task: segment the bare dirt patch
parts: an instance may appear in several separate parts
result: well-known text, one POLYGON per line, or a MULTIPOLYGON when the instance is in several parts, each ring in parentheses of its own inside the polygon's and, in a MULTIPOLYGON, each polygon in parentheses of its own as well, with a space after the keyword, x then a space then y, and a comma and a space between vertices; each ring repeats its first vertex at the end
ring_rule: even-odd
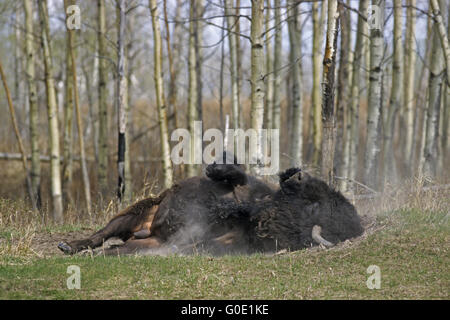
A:
POLYGON ((31 248, 36 252, 44 256, 48 256, 63 255, 63 253, 56 247, 60 241, 71 241, 86 237, 94 232, 93 228, 92 230, 87 229, 85 230, 77 231, 62 233, 64 232, 54 232, 56 233, 48 232, 36 232, 31 243, 31 248))

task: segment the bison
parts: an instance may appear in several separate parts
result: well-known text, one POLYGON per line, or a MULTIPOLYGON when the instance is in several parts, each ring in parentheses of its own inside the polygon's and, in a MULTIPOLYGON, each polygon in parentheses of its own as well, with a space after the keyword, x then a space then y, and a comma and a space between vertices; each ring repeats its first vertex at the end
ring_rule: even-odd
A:
POLYGON ((360 219, 353 205, 340 193, 332 189, 324 182, 307 174, 297 168, 291 168, 280 174, 280 187, 275 187, 245 173, 244 166, 237 164, 219 164, 213 163, 206 168, 206 177, 193 177, 182 181, 158 196, 145 199, 135 203, 118 214, 103 228, 86 239, 69 242, 60 242, 57 247, 67 254, 73 254, 85 249, 100 247, 108 238, 118 237, 125 241, 124 245, 104 250, 104 254, 157 254, 163 251, 182 253, 204 252, 216 255, 238 253, 268 252, 283 249, 296 250, 319 244, 330 247, 338 242, 361 235, 363 231, 360 219))

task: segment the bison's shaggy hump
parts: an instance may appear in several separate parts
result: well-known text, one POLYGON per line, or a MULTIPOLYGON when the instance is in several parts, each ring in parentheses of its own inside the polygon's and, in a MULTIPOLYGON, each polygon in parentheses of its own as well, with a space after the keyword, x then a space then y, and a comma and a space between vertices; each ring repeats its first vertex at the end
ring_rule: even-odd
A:
POLYGON ((313 236, 313 227, 318 225, 321 229, 321 236, 330 242, 335 243, 361 235, 363 231, 360 218, 352 204, 339 192, 332 189, 324 182, 305 173, 302 173, 300 169, 292 168, 280 174, 280 184, 281 188, 272 198, 261 203, 251 212, 252 218, 256 225, 256 237, 264 250, 279 248, 287 248, 295 250, 311 246, 317 244, 313 236))
POLYGON ((253 203, 257 200, 273 194, 274 190, 262 182, 246 175, 242 167, 238 165, 229 165, 211 164, 206 170, 208 177, 195 177, 184 180, 170 189, 167 195, 161 202, 151 228, 151 234, 165 241, 178 242, 194 242, 203 243, 220 236, 236 228, 244 230, 248 227, 242 220, 244 216, 239 217, 226 212, 229 205, 241 203, 253 203))

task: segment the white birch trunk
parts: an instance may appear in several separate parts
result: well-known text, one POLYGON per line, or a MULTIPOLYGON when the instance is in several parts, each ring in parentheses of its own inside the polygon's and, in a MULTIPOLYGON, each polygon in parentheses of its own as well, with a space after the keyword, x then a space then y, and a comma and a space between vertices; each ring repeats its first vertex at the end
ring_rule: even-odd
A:
POLYGON ((336 59, 337 43, 339 24, 339 12, 337 11, 338 1, 336 0, 328 0, 328 15, 325 51, 323 61, 323 70, 322 101, 322 126, 323 130, 322 137, 323 137, 322 141, 321 174, 322 178, 327 181, 330 186, 334 186, 334 176, 333 169, 335 132, 335 122, 334 101, 335 87, 334 89, 336 59))
POLYGON ((169 140, 167 119, 163 80, 162 61, 162 45, 158 9, 156 0, 149 0, 150 9, 152 18, 152 22, 154 39, 154 76, 155 88, 158 112, 158 117, 160 129, 160 137, 161 151, 163 163, 163 170, 164 188, 170 188, 173 183, 173 178, 172 165, 170 157, 170 149, 169 140))
POLYGON ((303 141, 303 122, 302 89, 301 82, 302 84, 302 77, 300 64, 301 58, 301 45, 300 36, 301 32, 300 27, 300 17, 298 14, 299 5, 295 5, 292 14, 288 21, 288 25, 290 45, 290 62, 292 65, 291 77, 292 79, 291 83, 292 87, 292 99, 291 103, 293 121, 292 122, 292 133, 290 139, 290 151, 291 161, 290 165, 293 167, 302 167, 303 141))
MULTIPOLYGON (((264 4, 264 0, 253 0, 252 5, 251 40, 251 128, 256 129, 257 139, 257 146, 256 155, 249 155, 254 157, 254 163, 258 163, 262 158, 263 153, 262 136, 262 132, 264 116, 264 97, 265 93, 264 74, 265 70, 264 61, 264 52, 262 32, 263 22, 264 4)), ((258 165, 254 166, 254 171, 257 175, 258 171, 258 165)))
POLYGON ((280 129, 281 123, 281 77, 282 57, 282 41, 281 18, 281 0, 275 0, 274 4, 275 16, 275 37, 273 61, 273 77, 274 81, 273 88, 273 129, 280 129))
POLYGON ((441 95, 443 87, 443 74, 445 66, 443 52, 440 47, 438 24, 435 23, 433 33, 432 54, 431 58, 429 82, 428 90, 429 90, 427 113, 424 150, 423 157, 423 172, 424 176, 431 179, 435 178, 438 153, 438 142, 439 120, 441 100, 441 95))
MULTIPOLYGON (((368 108, 367 131, 365 159, 364 176, 364 180, 367 185, 373 188, 377 186, 376 180, 378 177, 378 158, 380 150, 380 142, 379 131, 382 103, 382 64, 384 45, 382 30, 373 27, 370 31, 370 78, 369 95, 368 108)), ((377 19, 384 19, 385 0, 372 0, 372 5, 377 5, 380 9, 381 17, 377 17, 377 19)))
POLYGON ((60 165, 59 129, 58 122, 58 113, 54 79, 53 76, 53 68, 51 50, 49 42, 49 28, 48 21, 47 0, 43 1, 39 1, 39 13, 41 24, 41 44, 43 52, 44 60, 47 101, 47 111, 49 123, 49 144, 51 156, 50 171, 51 186, 52 206, 52 214, 53 218, 56 223, 62 224, 64 219, 63 214, 60 165))
POLYGON ((402 13, 403 9, 400 2, 394 6, 394 32, 393 45, 394 51, 393 55, 392 78, 392 87, 387 120, 384 127, 384 142, 383 147, 384 161, 384 171, 382 175, 383 180, 395 183, 396 181, 396 171, 393 141, 393 137, 395 130, 396 116, 402 104, 403 82, 403 59, 404 61, 402 34, 403 22, 402 13))

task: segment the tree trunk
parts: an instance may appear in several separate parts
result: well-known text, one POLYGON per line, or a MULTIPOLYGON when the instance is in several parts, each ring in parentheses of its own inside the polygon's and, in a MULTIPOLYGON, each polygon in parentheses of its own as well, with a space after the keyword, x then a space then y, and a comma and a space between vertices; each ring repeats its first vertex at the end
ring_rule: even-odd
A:
MULTIPOLYGON (((74 205, 71 188, 72 190, 73 162, 72 158, 73 150, 73 113, 74 99, 73 95, 74 91, 73 84, 71 49, 70 36, 68 31, 66 37, 66 48, 65 57, 66 61, 65 76, 65 86, 64 109, 64 130, 62 176, 63 199, 67 205, 74 205)), ((64 2, 64 10, 67 11, 67 7, 75 3, 71 0, 64 2)))
POLYGON ((414 151, 413 153, 414 131, 414 119, 415 115, 414 108, 414 91, 415 75, 416 53, 415 25, 416 23, 415 12, 416 0, 407 0, 408 7, 407 10, 407 38, 405 39, 406 45, 406 55, 407 67, 405 67, 404 92, 404 100, 405 112, 404 116, 406 120, 405 133, 405 145, 404 162, 407 172, 411 174, 412 170, 414 151))
POLYGON ((108 190, 107 180, 108 158, 108 140, 109 134, 108 125, 107 90, 107 65, 106 34, 105 5, 104 0, 97 0, 98 10, 98 54, 99 58, 98 71, 99 77, 98 81, 99 99, 99 140, 98 144, 99 148, 98 165, 98 180, 101 194, 104 198, 108 190))
POLYGON ((196 62, 197 84, 197 112, 198 118, 201 122, 203 119, 203 103, 202 105, 203 97, 202 66, 203 60, 203 47, 202 49, 203 41, 203 23, 201 20, 203 16, 204 6, 203 0, 195 0, 195 15, 194 26, 195 30, 194 34, 196 55, 196 62))
POLYGON ((233 17, 231 11, 228 7, 229 3, 225 0, 224 2, 227 25, 229 31, 228 38, 229 42, 230 60, 231 89, 231 102, 232 108, 233 128, 239 128, 239 112, 240 114, 239 106, 238 85, 237 72, 237 55, 236 38, 234 33, 235 31, 235 26, 237 21, 236 17, 233 17))
POLYGON ((321 98, 321 57, 323 29, 322 26, 324 22, 327 5, 326 4, 326 0, 322 1, 322 7, 319 19, 319 1, 313 1, 313 10, 312 14, 313 26, 313 54, 312 58, 313 66, 313 77, 312 100, 311 106, 313 113, 313 142, 314 146, 313 163, 316 167, 319 163, 319 159, 322 139, 321 98))
POLYGON ((423 173, 426 178, 436 178, 436 167, 437 163, 439 120, 441 100, 441 95, 443 84, 444 60, 443 51, 440 46, 438 23, 434 23, 431 63, 430 67, 428 104, 427 109, 427 118, 425 136, 425 140, 423 158, 423 173))
POLYGON ((301 59, 301 41, 300 37, 301 33, 300 26, 300 17, 298 14, 299 5, 294 5, 292 15, 288 21, 288 25, 290 45, 290 62, 292 65, 291 73, 292 97, 291 105, 292 111, 292 124, 290 142, 291 167, 298 167, 302 166, 303 140, 303 113, 301 85, 302 79, 300 63, 301 59))
MULTIPOLYGON (((376 180, 378 176, 377 172, 378 166, 378 159, 380 148, 379 130, 382 104, 382 64, 384 44, 382 30, 377 28, 372 28, 370 31, 370 82, 368 108, 367 131, 365 159, 364 176, 364 181, 369 187, 376 188, 377 186, 376 180)), ((377 5, 381 10, 379 19, 384 19, 385 0, 372 0, 372 5, 377 5)))
MULTIPOLYGON (((442 167, 444 170, 444 163, 445 159, 448 159, 448 154, 450 147, 449 140, 450 142, 450 132, 449 128, 450 124, 450 86, 447 85, 445 94, 444 99, 443 122, 442 141, 442 153, 441 157, 442 161, 442 167)), ((447 25, 448 29, 447 34, 450 35, 450 5, 447 3, 448 10, 447 21, 447 25)))
POLYGON ((194 144, 195 138, 194 122, 198 120, 197 97, 198 93, 197 86, 198 85, 197 78, 196 58, 195 39, 195 21, 193 21, 196 15, 195 12, 195 0, 190 0, 190 11, 189 34, 189 51, 188 64, 189 78, 188 101, 188 128, 191 137, 190 146, 189 158, 190 162, 187 167, 187 177, 197 176, 197 166, 194 162, 195 142, 194 144))
POLYGON ((125 0, 117 0, 117 33, 118 31, 117 40, 117 67, 116 90, 116 108, 118 111, 118 158, 117 162, 118 178, 118 184, 117 195, 120 203, 122 202, 125 192, 126 187, 125 184, 125 153, 127 146, 126 136, 127 118, 126 106, 127 104, 127 99, 126 91, 127 87, 126 82, 127 82, 126 71, 124 63, 125 57, 125 51, 124 47, 126 22, 125 5, 125 0))
MULTIPOLYGON (((367 23, 362 18, 358 16, 357 30, 356 35, 356 40, 353 59, 353 70, 351 84, 351 90, 350 113, 349 117, 351 136, 349 140, 350 144, 349 149, 350 153, 347 174, 346 172, 346 177, 351 180, 355 180, 358 170, 359 127, 359 116, 360 94, 361 71, 363 68, 362 64, 364 51, 364 37, 367 27, 367 23)), ((359 3, 359 12, 366 12, 369 0, 361 0, 359 3)))
POLYGON ((168 108, 169 117, 170 119, 168 125, 169 129, 172 130, 179 127, 178 119, 177 106, 177 86, 178 68, 179 48, 179 44, 177 43, 180 24, 178 20, 180 16, 181 6, 180 0, 177 1, 177 6, 176 8, 174 33, 175 43, 172 44, 171 35, 168 17, 167 12, 167 0, 164 0, 164 14, 166 33, 166 39, 167 53, 169 65, 170 81, 169 85, 168 108), (177 50, 172 50, 172 45, 175 49, 177 50))
MULTIPOLYGON (((89 216, 92 214, 91 209, 91 205, 90 184, 88 171, 86 163, 86 158, 84 144, 83 128, 79 100, 77 80, 76 63, 76 59, 74 45, 75 42, 74 39, 73 31, 67 28, 68 38, 68 47, 70 58, 71 71, 76 114, 76 118, 78 130, 79 145, 80 151, 80 163, 81 167, 83 184, 84 188, 84 192, 86 204, 86 209, 89 216)), ((64 3, 66 9, 72 2, 69 0, 65 0, 64 3)))
POLYGON ((324 55, 323 64, 322 105, 322 121, 323 135, 322 146, 321 173, 322 177, 330 186, 334 185, 333 163, 334 155, 335 125, 334 102, 334 88, 336 59, 337 43, 339 24, 339 12, 337 11, 338 1, 336 0, 328 0, 328 16, 325 51, 324 55))
POLYGON ((426 126, 427 119, 426 118, 426 108, 428 93, 428 89, 426 88, 428 81, 429 74, 428 69, 431 59, 431 52, 433 37, 433 21, 432 16, 428 16, 427 21, 427 36, 425 56, 422 65, 416 90, 415 116, 413 144, 414 162, 414 169, 418 176, 422 176, 424 147, 426 126))
POLYGON ((24 0, 25 18, 25 37, 26 59, 26 76, 28 87, 29 113, 30 142, 31 148, 31 173, 32 202, 39 210, 41 207, 40 184, 41 173, 39 155, 40 157, 40 152, 38 130, 38 115, 37 94, 35 74, 35 55, 33 31, 33 4, 32 0, 24 0))
MULTIPOLYGON (((251 128, 256 129, 257 139, 257 143, 256 154, 253 159, 254 163, 258 163, 258 160, 262 159, 263 152, 262 137, 262 131, 264 116, 264 97, 265 93, 264 78, 265 67, 264 66, 264 52, 262 32, 264 7, 264 0, 252 0, 252 6, 251 39, 251 128)), ((259 172, 257 166, 253 167, 255 173, 259 172)))
POLYGON ((445 26, 439 5, 437 0, 430 0, 430 6, 432 10, 434 17, 439 38, 443 52, 443 56, 446 68, 447 86, 450 86, 450 47, 448 37, 446 33, 445 26))
POLYGON ((51 155, 50 172, 51 185, 52 207, 52 214, 53 218, 56 223, 62 224, 64 219, 63 214, 61 183, 60 163, 59 158, 60 158, 59 135, 57 104, 53 72, 52 55, 49 40, 49 29, 48 20, 47 1, 45 0, 39 2, 39 14, 41 26, 41 44, 43 52, 45 73, 45 77, 47 101, 47 109, 49 124, 49 146, 51 155))
MULTIPOLYGON (((22 67, 21 47, 22 43, 21 38, 20 17, 20 7, 18 4, 15 9, 14 15, 15 19, 14 34, 14 51, 15 49, 14 58, 14 105, 19 106, 23 105, 22 101, 21 82, 21 75, 23 74, 22 67)), ((21 117, 20 113, 19 111, 18 115, 19 123, 21 117)), ((25 110, 23 110, 22 113, 23 115, 25 110)))
POLYGON ((171 188, 173 181, 171 160, 170 157, 170 149, 167 122, 166 108, 164 90, 162 64, 162 45, 159 20, 159 16, 157 6, 157 0, 149 0, 150 9, 152 18, 152 22, 154 39, 154 77, 156 97, 160 130, 161 149, 161 153, 163 161, 163 168, 164 188, 171 188))
POLYGON ((275 36, 274 51, 273 74, 274 83, 273 86, 273 129, 280 129, 281 123, 281 77, 282 55, 282 41, 281 18, 281 0, 275 0, 274 4, 275 6, 275 36))
MULTIPOLYGON (((237 73, 236 77, 237 81, 238 93, 238 101, 240 101, 241 91, 242 63, 242 51, 240 39, 240 0, 236 0, 235 11, 237 21, 236 22, 236 31, 235 35, 236 39, 236 55, 237 73)), ((239 115, 239 127, 243 127, 244 125, 242 111, 239 115)))
POLYGON ((395 182, 397 181, 393 141, 393 137, 395 130, 396 116, 402 104, 403 82, 403 60, 404 62, 402 35, 403 22, 402 13, 403 9, 400 2, 394 5, 394 24, 393 53, 392 80, 392 86, 387 119, 384 128, 384 142, 383 147, 384 165, 382 166, 384 170, 381 175, 383 181, 395 182))
MULTIPOLYGON (((351 42, 351 19, 349 11, 340 6, 339 9, 341 28, 340 61, 339 65, 337 91, 336 130, 336 139, 334 161, 335 170, 337 175, 341 177, 345 175, 347 171, 349 152, 349 136, 347 135, 350 131, 347 125, 347 121, 349 124, 348 114, 350 95, 349 96, 350 90, 349 83, 351 62, 350 64, 351 42)), ((341 179, 339 182, 339 190, 345 190, 347 180, 341 179)))
POLYGON ((21 154, 22 164, 25 172, 25 176, 28 194, 29 194, 31 202, 32 202, 33 210, 37 209, 35 202, 32 200, 34 199, 31 187, 31 182, 27 162, 25 150, 22 141, 18 127, 16 118, 15 111, 12 100, 11 95, 3 69, 2 64, 0 60, 0 76, 2 80, 4 88, 6 93, 8 105, 14 130, 18 143, 21 154))
POLYGON ((271 1, 267 0, 267 11, 265 16, 266 48, 266 95, 265 102, 266 100, 265 111, 265 128, 269 129, 273 128, 273 88, 274 84, 273 77, 273 68, 272 45, 272 41, 271 36, 269 31, 271 27, 271 1))

